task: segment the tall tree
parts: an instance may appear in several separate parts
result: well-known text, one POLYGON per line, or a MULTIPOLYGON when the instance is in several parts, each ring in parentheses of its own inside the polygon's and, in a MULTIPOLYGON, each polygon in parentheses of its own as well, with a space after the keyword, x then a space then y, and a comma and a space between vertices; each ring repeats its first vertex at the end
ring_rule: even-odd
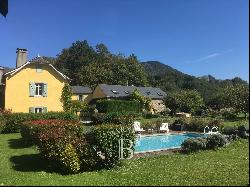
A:
POLYGON ((69 48, 65 49, 63 49, 61 53, 58 56, 55 66, 60 70, 66 75, 72 79, 72 80, 71 84, 78 85, 84 84, 84 80, 79 79, 79 74, 83 73, 85 73, 80 71, 83 67, 96 60, 96 53, 94 49, 90 46, 86 40, 83 41, 77 41, 74 43, 69 48))
POLYGON ((171 93, 165 100, 166 107, 167 107, 174 113, 177 111, 186 112, 194 114, 197 110, 201 109, 204 105, 204 103, 203 99, 199 93, 195 90, 182 90, 180 91, 171 93))

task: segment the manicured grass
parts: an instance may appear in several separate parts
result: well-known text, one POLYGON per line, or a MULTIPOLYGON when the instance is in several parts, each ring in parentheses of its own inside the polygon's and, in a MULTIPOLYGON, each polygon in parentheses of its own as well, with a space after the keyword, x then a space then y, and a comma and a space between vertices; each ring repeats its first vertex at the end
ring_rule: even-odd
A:
POLYGON ((21 145, 20 134, 10 134, 6 135, 0 135, 0 164, 1 168, 0 173, 0 185, 249 185, 249 151, 248 140, 243 140, 237 141, 227 147, 214 151, 205 151, 189 155, 185 155, 176 153, 157 157, 143 158, 126 161, 122 167, 110 170, 106 170, 95 172, 89 172, 73 175, 64 176, 56 173, 52 173, 48 172, 35 147, 25 148, 21 145))

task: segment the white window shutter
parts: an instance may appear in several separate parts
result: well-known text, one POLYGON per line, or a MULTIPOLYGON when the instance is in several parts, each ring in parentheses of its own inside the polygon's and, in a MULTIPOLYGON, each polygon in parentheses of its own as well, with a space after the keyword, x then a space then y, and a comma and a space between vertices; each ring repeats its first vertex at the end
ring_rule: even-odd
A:
POLYGON ((43 86, 43 97, 47 97, 48 88, 48 84, 46 83, 44 83, 43 86))
POLYGON ((29 113, 35 113, 35 108, 33 107, 29 107, 29 113))
POLYGON ((43 107, 43 109, 42 113, 47 113, 47 107, 43 107))
POLYGON ((34 82, 30 82, 29 85, 29 95, 33 97, 35 94, 35 83, 34 82))

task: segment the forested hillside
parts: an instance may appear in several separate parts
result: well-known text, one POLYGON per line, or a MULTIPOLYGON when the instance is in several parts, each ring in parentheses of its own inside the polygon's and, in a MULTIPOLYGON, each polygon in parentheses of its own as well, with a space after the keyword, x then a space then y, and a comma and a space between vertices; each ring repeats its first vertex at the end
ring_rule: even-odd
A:
POLYGON ((247 82, 237 77, 233 79, 219 80, 210 75, 205 76, 201 77, 197 77, 185 74, 169 66, 164 64, 157 61, 148 61, 142 63, 148 77, 149 84, 156 87, 160 87, 162 89, 167 92, 171 92, 180 90, 185 89, 194 89, 200 92, 206 102, 208 102, 216 96, 221 90, 227 86, 238 84, 248 84, 247 82))

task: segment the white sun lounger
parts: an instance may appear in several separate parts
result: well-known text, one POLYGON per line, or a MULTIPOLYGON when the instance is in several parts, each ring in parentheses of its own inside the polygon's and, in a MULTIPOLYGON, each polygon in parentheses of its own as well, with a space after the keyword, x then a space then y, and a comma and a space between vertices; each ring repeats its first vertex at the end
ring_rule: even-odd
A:
POLYGON ((169 133, 169 130, 168 123, 162 123, 162 126, 160 127, 160 131, 167 131, 165 132, 169 133))
POLYGON ((144 132, 145 130, 144 129, 140 127, 140 122, 139 121, 135 121, 133 125, 134 127, 135 132, 144 132))

